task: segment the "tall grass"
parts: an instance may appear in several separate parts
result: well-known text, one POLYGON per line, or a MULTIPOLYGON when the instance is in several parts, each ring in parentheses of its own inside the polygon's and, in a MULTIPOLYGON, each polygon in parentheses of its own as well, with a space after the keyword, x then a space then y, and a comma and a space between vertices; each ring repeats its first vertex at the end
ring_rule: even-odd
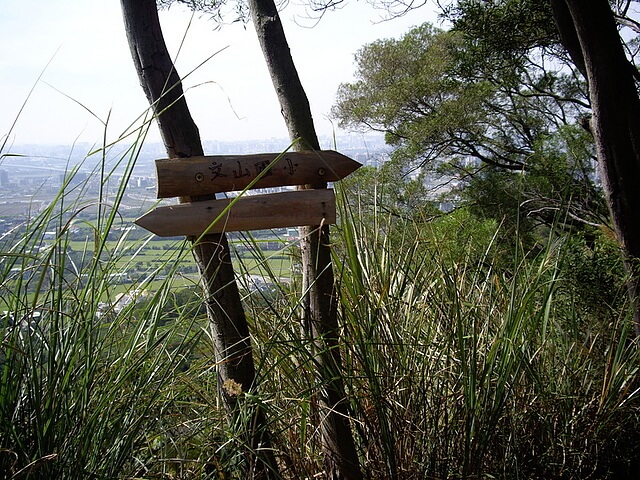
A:
MULTIPOLYGON (((114 302, 114 277, 126 270, 135 257, 122 261, 126 232, 116 243, 106 241, 118 224, 118 208, 142 143, 140 139, 118 157, 115 164, 107 164, 107 147, 91 152, 91 157, 98 157, 93 175, 101 178, 98 197, 88 195, 86 183, 71 187, 79 166, 70 168, 59 194, 41 212, 35 212, 0 240, 0 295, 6 310, 0 325, 2 348, 0 355, 0 477, 8 478, 118 478, 145 468, 153 455, 148 454, 153 432, 161 431, 164 423, 161 413, 171 399, 170 390, 177 372, 188 357, 202 329, 187 316, 180 316, 169 326, 164 326, 167 303, 171 294, 171 280, 166 280, 153 294, 153 299, 140 308, 134 299, 145 296, 145 286, 155 278, 157 271, 150 271, 140 285, 131 285, 126 293, 135 301, 125 305, 114 302), (78 256, 69 254, 70 230, 80 222, 92 229, 93 235, 78 256), (116 172, 123 177, 110 193, 107 185, 114 182, 116 172), (49 239, 45 232, 55 231, 55 239, 49 239), (88 219, 86 213, 95 212, 88 219)), ((167 259, 166 267, 177 268, 180 257, 167 259)))
POLYGON ((468 247, 447 248, 447 240, 429 233, 429 226, 376 215, 374 225, 361 224, 354 206, 342 211, 340 263, 342 316, 345 332, 345 357, 350 377, 355 428, 358 433, 368 475, 372 478, 596 478, 634 472, 638 465, 640 437, 636 432, 638 425, 638 345, 632 335, 627 309, 602 318, 599 330, 589 335, 575 305, 577 295, 567 286, 563 239, 550 242, 542 253, 515 252, 513 269, 496 269, 493 254, 495 237, 468 238, 468 247), (475 255, 484 242, 484 254, 480 259, 475 255))
MULTIPOLYGON (((512 252, 510 267, 505 267, 503 246, 496 244, 500 226, 473 226, 467 219, 454 228, 449 218, 446 227, 402 220, 375 210, 371 223, 362 223, 357 198, 342 196, 341 222, 335 232, 334 246, 343 337, 342 347, 352 420, 366 479, 459 478, 634 478, 640 458, 638 352, 626 306, 599 310, 597 319, 585 316, 570 276, 567 239, 553 235, 543 250, 512 252), (460 229, 479 234, 460 243, 460 229), (455 249, 447 237, 456 238, 455 249)), ((314 416, 315 394, 319 388, 313 376, 313 360, 298 332, 298 293, 283 293, 266 301, 274 308, 253 307, 261 374, 275 439, 288 478, 312 478, 322 472, 318 427, 323 411, 314 416)))
MULTIPOLYGON (((360 209, 369 199, 340 195, 340 223, 334 230, 334 257, 345 369, 351 420, 366 478, 385 479, 448 478, 598 478, 632 476, 640 458, 639 352, 626 306, 603 306, 593 313, 586 310, 571 273, 580 251, 561 235, 551 236, 544 249, 512 251, 505 262, 504 245, 498 244, 499 225, 477 224, 460 213, 428 223, 398 218, 374 206, 365 216, 360 209)), ((124 305, 103 301, 114 294, 113 276, 132 266, 148 238, 131 251, 125 232, 116 242, 106 240, 119 224, 118 207, 143 139, 120 155, 118 171, 126 173, 114 193, 105 187, 91 200, 84 184, 72 188, 73 168, 55 200, 0 240, 0 296, 9 313, 2 317, 2 350, 0 354, 0 471, 5 478, 243 478, 251 468, 244 453, 251 447, 241 406, 249 416, 258 402, 265 413, 283 478, 322 478, 320 425, 325 414, 316 401, 319 391, 314 352, 300 331, 301 291, 295 269, 290 280, 283 283, 251 235, 244 239, 256 257, 238 269, 247 272, 255 265, 274 288, 256 290, 245 284, 244 300, 252 331, 258 382, 239 398, 240 413, 230 420, 218 402, 214 359, 199 296, 177 296, 172 283, 189 248, 185 245, 125 292, 142 300, 124 305), (74 222, 84 222, 93 232, 80 255, 71 255, 68 247, 74 222), (54 230, 56 239, 44 241, 45 233, 54 230), (95 211, 91 221, 80 214, 95 211)), ((95 171, 104 186, 116 174, 104 147, 95 171)), ((295 265, 296 245, 284 246, 277 256, 290 255, 295 265)))

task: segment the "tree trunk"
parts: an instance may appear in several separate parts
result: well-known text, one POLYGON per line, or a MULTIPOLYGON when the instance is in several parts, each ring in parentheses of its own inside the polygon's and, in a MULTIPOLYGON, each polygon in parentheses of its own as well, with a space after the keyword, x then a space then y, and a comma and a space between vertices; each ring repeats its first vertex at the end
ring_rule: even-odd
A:
POLYGON ((606 196, 617 236, 621 246, 629 278, 627 287, 633 309, 636 334, 640 335, 640 191, 638 184, 640 180, 640 101, 634 79, 635 67, 627 60, 608 0, 551 0, 556 22, 562 41, 575 63, 587 78, 593 115, 591 123, 591 129, 595 139, 599 167, 606 196))
MULTIPOLYGON (((206 235, 193 246, 194 257, 200 270, 209 320, 215 349, 219 391, 229 412, 234 415, 239 413, 239 402, 241 398, 237 393, 239 386, 243 392, 256 389, 255 374, 248 326, 236 282, 229 248, 225 234, 206 235)), ((154 111, 169 158, 204 155, 198 129, 190 114, 183 92, 180 78, 171 60, 162 34, 155 0, 121 0, 125 27, 134 63, 143 89, 154 111)), ((263 412, 257 407, 246 426, 253 450, 249 460, 254 478, 271 478, 276 466, 266 430, 263 412)), ((181 201, 197 201, 205 198, 182 198, 181 201)))
MULTIPOLYGON (((349 420, 348 404, 342 374, 342 362, 339 347, 339 332, 337 316, 337 303, 331 257, 328 225, 300 227, 303 268, 303 331, 312 341, 322 391, 318 394, 320 405, 325 411, 321 412, 322 423, 321 427, 323 448, 325 455, 325 470, 328 479, 361 479, 362 475, 349 420)), ((320 150, 320 145, 316 134, 308 100, 294 64, 274 0, 249 0, 252 18, 280 105, 282 113, 292 141, 299 139, 296 150, 320 150)), ((299 188, 327 188, 326 184, 309 185, 299 188)))

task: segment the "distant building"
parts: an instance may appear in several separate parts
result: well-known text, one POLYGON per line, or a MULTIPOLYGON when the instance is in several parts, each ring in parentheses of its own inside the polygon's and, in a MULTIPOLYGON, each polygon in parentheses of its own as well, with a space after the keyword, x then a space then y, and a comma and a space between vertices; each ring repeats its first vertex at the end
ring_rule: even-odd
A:
POLYGON ((137 176, 132 178, 130 182, 130 186, 137 188, 155 188, 155 178, 147 176, 137 176))

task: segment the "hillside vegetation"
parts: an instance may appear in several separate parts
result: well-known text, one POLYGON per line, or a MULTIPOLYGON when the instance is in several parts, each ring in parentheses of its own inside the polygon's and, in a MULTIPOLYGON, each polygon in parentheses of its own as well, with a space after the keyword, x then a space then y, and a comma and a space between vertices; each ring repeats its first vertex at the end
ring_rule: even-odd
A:
MULTIPOLYGON (((619 478, 637 471, 640 449, 638 354, 617 246, 605 232, 571 233, 553 227, 520 236, 503 235, 504 226, 462 207, 446 215, 429 210, 409 216, 389 212, 379 198, 358 194, 356 177, 345 194, 339 188, 339 220, 333 239, 349 409, 358 451, 367 478, 619 478)), ((112 278, 140 260, 137 254, 149 239, 128 240, 126 228, 113 240, 122 190, 97 210, 91 223, 92 241, 72 244, 70 229, 83 206, 82 199, 70 200, 62 191, 48 207, 0 240, 0 294, 4 305, 0 367, 0 471, 3 478, 243 478, 246 444, 241 420, 230 422, 219 403, 209 332, 195 277, 186 288, 179 271, 191 254, 187 245, 170 249, 132 285, 115 285, 112 278), (116 287, 134 300, 126 303, 109 302, 116 287), (54 230, 55 238, 44 241, 44 234, 54 230)), ((301 338, 299 278, 282 282, 259 248, 248 248, 272 288, 244 289, 244 300, 251 327, 259 386, 237 394, 247 409, 259 401, 267 414, 276 455, 284 478, 317 478, 322 469, 315 403, 317 389, 312 350, 301 338)), ((298 256, 294 243, 275 253, 295 263, 298 256)), ((135 149, 123 160, 135 163, 135 149)))

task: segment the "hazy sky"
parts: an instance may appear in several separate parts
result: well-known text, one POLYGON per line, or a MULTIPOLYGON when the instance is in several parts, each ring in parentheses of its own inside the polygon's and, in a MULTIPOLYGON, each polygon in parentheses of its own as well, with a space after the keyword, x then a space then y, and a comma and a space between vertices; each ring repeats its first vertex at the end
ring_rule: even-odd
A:
MULTIPOLYGON (((113 141, 147 109, 147 103, 137 78, 126 41, 118 0, 8 0, 3 2, 0 26, 0 136, 5 137, 33 86, 34 90, 9 137, 10 144, 44 143, 69 144, 75 141, 95 143, 101 141, 109 112, 107 138, 113 141)), ((232 24, 215 31, 213 22, 204 17, 193 18, 189 10, 176 6, 160 14, 166 41, 183 78, 206 59, 217 52, 213 58, 186 78, 187 99, 204 140, 246 140, 288 136, 252 25, 232 24), (182 50, 178 53, 178 46, 185 36, 182 50)), ((350 0, 342 9, 327 13, 318 24, 305 18, 304 8, 292 2, 281 15, 294 59, 311 104, 319 135, 331 135, 331 124, 327 119, 339 83, 351 81, 354 69, 353 55, 363 45, 379 38, 398 37, 414 26, 426 21, 437 22, 432 1, 402 18, 384 22, 379 21, 385 14, 363 2, 350 0)), ((155 125, 151 133, 151 140, 159 140, 155 125)))

